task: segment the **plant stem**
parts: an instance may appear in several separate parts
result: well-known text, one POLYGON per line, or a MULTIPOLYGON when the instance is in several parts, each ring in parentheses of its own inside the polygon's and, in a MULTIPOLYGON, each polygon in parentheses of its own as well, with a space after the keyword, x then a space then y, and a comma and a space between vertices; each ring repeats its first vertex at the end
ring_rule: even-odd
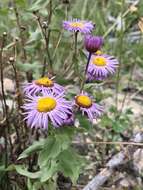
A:
MULTIPOLYGON (((3 35, 1 48, 0 53, 0 70, 1 76, 0 74, 1 79, 1 83, 2 97, 3 113, 3 117, 7 118, 7 108, 5 95, 4 88, 3 73, 3 57, 2 59, 3 53, 3 49, 5 44, 5 40, 6 40, 4 35, 3 35)), ((8 162, 8 152, 7 143, 7 139, 6 126, 4 130, 5 146, 5 168, 7 168, 8 162)))
MULTIPOLYGON (((120 79, 120 75, 122 63, 123 53, 122 55, 123 45, 123 39, 124 35, 123 26, 123 14, 124 4, 124 0, 122 0, 121 15, 121 27, 120 36, 119 43, 120 47, 119 50, 120 48, 119 55, 119 65, 117 73, 116 84, 116 97, 115 102, 117 110, 118 112, 118 97, 119 91, 120 79)), ((119 114, 117 113, 116 113, 117 115, 119 114)))
POLYGON ((88 68, 90 61, 92 53, 89 53, 86 66, 84 74, 83 79, 81 83, 80 92, 81 93, 84 87, 85 82, 86 80, 86 76, 88 68))
MULTIPOLYGON (((20 120, 22 119, 23 121, 23 119, 20 114, 20 113, 22 110, 21 106, 22 104, 22 99, 20 90, 19 77, 18 72, 16 66, 17 53, 16 46, 16 42, 15 40, 14 51, 14 57, 10 57, 9 61, 12 66, 12 67, 14 71, 15 80, 16 86, 16 92, 17 106, 18 110, 17 108, 18 118, 18 125, 20 125, 20 120)), ((19 148, 21 144, 21 142, 19 132, 19 127, 18 127, 15 125, 14 125, 17 137, 18 142, 19 144, 19 148)))
MULTIPOLYGON (((82 144, 91 144, 104 145, 104 144, 107 145, 105 144, 109 145, 107 144, 112 145, 122 145, 120 146, 124 145, 128 145, 139 146, 143 146, 143 143, 129 142, 125 142, 115 141, 111 142, 113 141, 109 142, 111 141, 94 141, 92 142, 80 142, 82 144)), ((73 141, 72 143, 75 144, 79 144, 79 142, 73 141)))
MULTIPOLYGON (((46 30, 43 29, 42 24, 40 20, 40 17, 36 15, 37 16, 37 20, 42 33, 43 37, 45 41, 45 50, 47 54, 48 58, 49 66, 49 71, 52 75, 53 73, 53 68, 52 61, 49 50, 49 45, 50 31, 49 31, 47 36, 46 34, 46 30)), ((43 73, 45 74, 45 69, 43 73)), ((43 67, 45 67, 44 65, 43 67)))
MULTIPOLYGON (((138 49, 136 49, 136 54, 134 62, 133 62, 129 77, 127 87, 127 89, 129 89, 131 81, 132 81, 132 78, 135 67, 137 63, 137 61, 138 49)), ((121 107, 120 114, 121 115, 125 104, 128 93, 128 91, 126 91, 123 99, 121 107)), ((139 39, 139 41, 138 45, 140 45, 142 38, 142 32, 139 39)))
POLYGON ((17 53, 16 50, 16 44, 14 47, 14 59, 12 60, 10 60, 10 62, 13 68, 15 77, 16 87, 17 102, 18 107, 18 111, 20 111, 21 110, 22 100, 20 89, 19 78, 18 72, 16 66, 17 53))
POLYGON ((12 154, 13 147, 12 144, 10 134, 10 129, 8 117, 9 117, 8 114, 8 110, 6 102, 6 97, 4 89, 4 82, 3 77, 4 79, 3 72, 3 51, 5 44, 6 40, 6 37, 5 32, 3 35, 1 48, 0 53, 0 72, 1 88, 2 92, 3 106, 4 104, 3 109, 3 115, 5 119, 6 123, 4 130, 5 144, 5 165, 7 168, 8 160, 8 138, 9 140, 9 141, 11 149, 11 156, 12 154), (7 138, 7 131, 9 135, 7 138), (8 128, 8 132, 7 130, 8 128))
POLYGON ((53 54, 52 59, 54 59, 58 48, 62 38, 62 30, 59 34, 57 42, 55 46, 55 49, 53 54))
MULTIPOLYGON (((16 5, 16 1, 14 0, 13 1, 14 11, 16 19, 17 26, 19 31, 19 34, 21 42, 21 46, 23 54, 23 60, 22 58, 24 64, 27 59, 27 56, 26 51, 24 45, 25 47, 25 41, 23 37, 23 31, 26 29, 22 27, 20 22, 19 13, 16 5)), ((32 79, 33 79, 32 74, 31 72, 26 72, 26 76, 29 83, 32 79)))
MULTIPOLYGON (((41 22, 39 14, 38 16, 37 13, 34 12, 34 14, 36 17, 37 21, 42 33, 43 38, 45 42, 45 49, 48 59, 48 64, 49 62, 48 66, 49 72, 52 76, 54 74, 53 67, 52 59, 50 54, 49 49, 50 36, 51 30, 48 28, 48 31, 46 27, 45 28, 43 27, 41 22)), ((52 0, 50 0, 49 5, 49 13, 48 18, 47 27, 49 27, 50 23, 51 23, 52 15, 52 0)), ((44 62, 42 72, 42 76, 46 75, 45 74, 46 68, 46 62, 44 58, 44 62)))
POLYGON ((77 43, 78 31, 74 33, 74 48, 73 59, 73 63, 71 64, 74 64, 74 72, 77 77, 79 75, 79 71, 77 57, 77 43), (74 62, 75 60, 75 64, 74 62))

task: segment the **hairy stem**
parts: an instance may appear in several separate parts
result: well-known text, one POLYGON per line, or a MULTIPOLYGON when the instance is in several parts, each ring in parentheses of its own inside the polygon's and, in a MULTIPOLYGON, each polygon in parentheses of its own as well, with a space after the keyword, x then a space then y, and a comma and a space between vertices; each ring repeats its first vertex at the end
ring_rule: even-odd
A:
POLYGON ((78 32, 75 32, 74 35, 74 50, 73 57, 74 71, 75 75, 78 76, 79 75, 79 71, 77 57, 77 42, 78 32), (75 60, 75 64, 74 62, 75 60))
POLYGON ((82 90, 83 90, 86 79, 86 76, 88 68, 90 62, 91 56, 93 54, 89 53, 86 66, 85 71, 82 82, 81 83, 80 92, 82 92, 82 90))

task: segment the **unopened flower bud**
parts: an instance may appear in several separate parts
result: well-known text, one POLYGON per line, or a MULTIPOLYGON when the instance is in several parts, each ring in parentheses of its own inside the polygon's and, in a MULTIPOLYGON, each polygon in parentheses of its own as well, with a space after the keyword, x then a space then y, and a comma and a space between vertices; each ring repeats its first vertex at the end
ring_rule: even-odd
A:
POLYGON ((43 21, 42 26, 42 28, 46 28, 44 29, 48 28, 48 23, 45 21, 43 21))
POLYGON ((14 62, 14 57, 10 57, 9 60, 10 62, 14 62))
POLYGON ((38 10, 34 10, 33 13, 35 16, 38 12, 38 10))
POLYGON ((16 42, 20 40, 19 39, 17 36, 15 39, 16 42))
POLYGON ((85 37, 85 42, 84 40, 85 47, 88 52, 93 53, 99 50, 100 50, 100 49, 103 44, 103 38, 101 36, 97 36, 87 35, 85 37))
POLYGON ((7 33, 5 32, 3 32, 3 36, 7 36, 7 33))
POLYGON ((26 30, 26 27, 24 26, 19 27, 22 29, 20 30, 26 30))

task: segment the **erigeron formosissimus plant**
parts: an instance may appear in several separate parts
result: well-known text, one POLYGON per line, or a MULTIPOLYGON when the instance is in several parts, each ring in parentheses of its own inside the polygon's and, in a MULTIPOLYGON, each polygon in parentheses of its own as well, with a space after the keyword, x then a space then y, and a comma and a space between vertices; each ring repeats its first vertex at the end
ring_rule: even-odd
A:
MULTIPOLYGON (((118 65, 118 61, 112 56, 103 53, 101 49, 103 44, 103 38, 100 36, 94 36, 90 34, 95 27, 90 21, 84 21, 77 19, 72 20, 63 22, 63 26, 65 30, 67 30, 75 35, 77 41, 77 34, 82 33, 83 35, 85 48, 88 52, 87 63, 85 66, 85 70, 83 74, 83 80, 79 88, 79 93, 71 100, 67 100, 65 93, 64 87, 46 76, 42 78, 35 80, 31 83, 25 84, 23 90, 25 98, 25 102, 23 106, 24 112, 24 116, 28 127, 44 130, 48 131, 48 137, 45 139, 39 141, 32 145, 34 151, 39 151, 38 162, 39 167, 38 174, 34 179, 38 178, 42 182, 48 182, 55 179, 58 172, 62 172, 66 176, 71 178, 73 182, 76 182, 83 164, 81 157, 78 155, 70 145, 72 142, 72 136, 77 129, 74 125, 77 118, 79 118, 79 112, 83 118, 87 122, 92 123, 94 119, 98 119, 102 115, 104 108, 100 105, 86 92, 84 92, 84 84, 88 81, 104 80, 110 75, 115 73, 116 68, 118 65)), ((20 155, 20 159, 27 157, 31 154, 31 149, 30 147, 20 155)))

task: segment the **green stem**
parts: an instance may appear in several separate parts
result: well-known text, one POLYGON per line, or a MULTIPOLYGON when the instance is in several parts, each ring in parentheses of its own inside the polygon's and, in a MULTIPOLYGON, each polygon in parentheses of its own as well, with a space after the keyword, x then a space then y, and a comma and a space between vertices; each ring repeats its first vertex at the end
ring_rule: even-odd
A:
POLYGON ((81 83, 80 92, 81 93, 84 87, 85 82, 86 80, 86 76, 88 68, 90 61, 92 53, 89 53, 86 66, 84 75, 83 79, 81 83))
MULTIPOLYGON (((132 78, 136 64, 137 64, 137 56, 136 56, 134 62, 133 62, 129 77, 127 86, 127 90, 129 88, 132 80, 132 78)), ((121 107, 120 114, 121 115, 125 104, 128 93, 128 91, 126 91, 123 99, 121 107)), ((140 45, 142 38, 142 33, 140 36, 138 45, 140 45)), ((137 48, 136 55, 139 55, 138 54, 138 50, 137 48)))
MULTIPOLYGON (((119 88, 120 84, 119 86, 120 82, 120 76, 122 63, 123 53, 122 54, 123 46, 123 37, 124 33, 123 28, 123 14, 124 4, 124 0, 123 0, 122 4, 121 17, 121 31, 119 41, 119 51, 120 49, 119 54, 119 65, 117 73, 116 84, 116 97, 115 102, 117 110, 118 110, 118 100, 119 88)), ((116 114, 118 114, 117 112, 116 114)))
POLYGON ((74 72, 77 77, 79 73, 78 63, 77 58, 77 43, 78 31, 74 33, 74 49, 73 58, 74 68, 74 72), (75 60, 75 64, 74 62, 75 60))

